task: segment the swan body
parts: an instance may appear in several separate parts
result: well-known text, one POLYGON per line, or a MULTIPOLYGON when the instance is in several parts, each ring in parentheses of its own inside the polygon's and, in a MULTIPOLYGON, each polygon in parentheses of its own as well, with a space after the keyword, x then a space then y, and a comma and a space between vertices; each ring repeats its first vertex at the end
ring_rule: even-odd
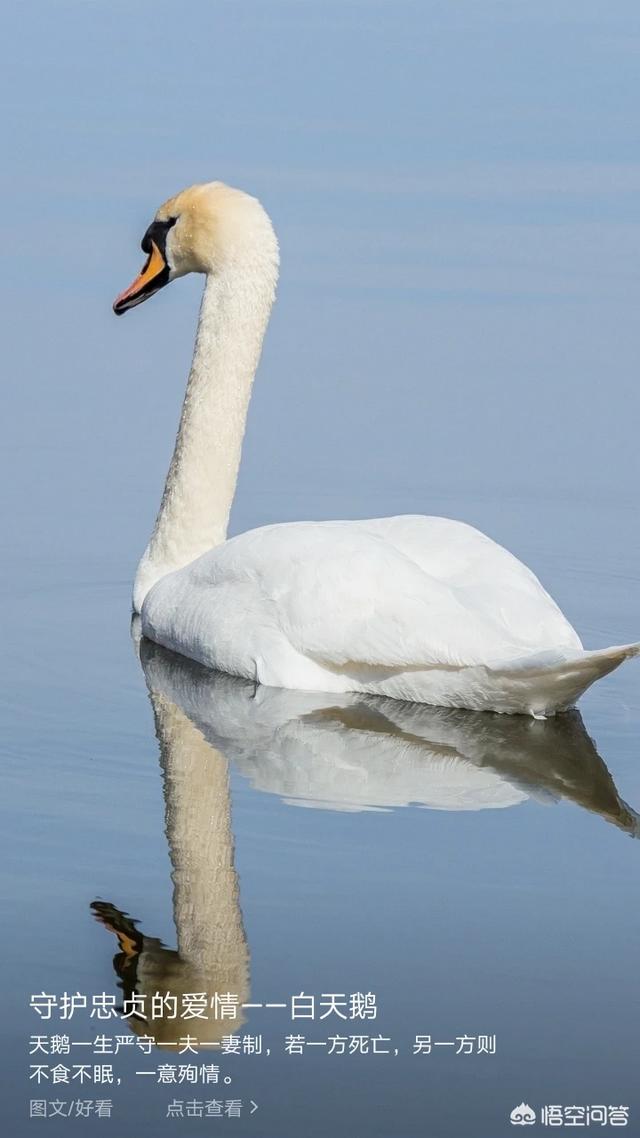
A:
POLYGON ((433 704, 544 715, 570 704, 595 677, 612 668, 632 649, 615 649, 607 655, 584 653, 578 636, 532 573, 511 554, 471 527, 444 518, 409 516, 361 521, 294 523, 268 526, 231 538, 185 567, 162 578, 148 594, 142 608, 143 635, 206 666, 270 686, 332 692, 358 691, 433 704))
POLYGON ((352 521, 289 523, 264 527, 233 538, 226 537, 251 389, 275 292, 278 266, 277 241, 266 213, 255 199, 218 182, 185 190, 161 207, 142 241, 149 260, 138 278, 114 303, 117 314, 141 302, 175 277, 199 270, 206 278, 195 349, 176 445, 153 535, 137 571, 133 601, 146 637, 204 665, 269 686, 332 692, 362 692, 424 703, 544 717, 571 706, 591 683, 640 651, 638 643, 585 652, 578 635, 532 572, 507 551, 471 526, 444 518, 411 516, 352 521))

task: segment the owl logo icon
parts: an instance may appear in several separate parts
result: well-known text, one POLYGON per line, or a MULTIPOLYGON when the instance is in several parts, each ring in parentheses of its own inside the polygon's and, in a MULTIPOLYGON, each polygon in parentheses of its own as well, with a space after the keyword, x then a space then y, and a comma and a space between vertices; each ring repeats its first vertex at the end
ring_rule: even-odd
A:
POLYGON ((523 1102, 513 1109, 510 1114, 510 1121, 512 1125, 526 1126, 535 1124, 536 1120, 536 1112, 529 1106, 523 1102))

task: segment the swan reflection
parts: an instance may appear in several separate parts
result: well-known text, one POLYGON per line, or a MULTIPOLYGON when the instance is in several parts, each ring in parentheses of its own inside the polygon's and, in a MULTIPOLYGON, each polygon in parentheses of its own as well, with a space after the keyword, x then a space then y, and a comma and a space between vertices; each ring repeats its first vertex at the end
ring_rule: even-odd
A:
MULTIPOLYGON (((166 828, 174 885, 173 906, 177 940, 176 951, 139 932, 136 922, 109 903, 93 902, 95 916, 118 937, 119 951, 113 960, 125 997, 169 992, 180 998, 186 993, 236 993, 240 1004, 249 1002, 249 953, 242 920, 234 858, 228 763, 232 762, 256 789, 277 795, 292 805, 350 811, 391 809, 410 804, 425 808, 467 811, 513 807, 533 798, 544 803, 567 799, 636 837, 640 831, 638 816, 621 798, 577 711, 546 721, 435 707, 357 694, 332 695, 266 688, 207 670, 144 640, 139 652, 154 712, 164 786, 166 828)), ((241 1011, 237 1019, 130 1019, 132 1030, 168 1044, 187 1033, 201 1042, 216 1042, 241 1027, 241 1011)))
MULTIPOLYGON (((154 706, 177 708, 197 731, 199 759, 192 755, 189 766, 203 776, 198 763, 223 755, 258 789, 276 795, 294 805, 352 811, 398 808, 409 804, 445 810, 474 810, 514 806, 530 798, 547 802, 568 798, 631 834, 637 833, 638 815, 620 799, 608 770, 587 733, 578 711, 542 721, 524 717, 435 707, 354 693, 335 695, 270 688, 211 671, 144 640, 141 644, 141 661, 154 706)), ((186 754, 180 765, 185 770, 186 754)))

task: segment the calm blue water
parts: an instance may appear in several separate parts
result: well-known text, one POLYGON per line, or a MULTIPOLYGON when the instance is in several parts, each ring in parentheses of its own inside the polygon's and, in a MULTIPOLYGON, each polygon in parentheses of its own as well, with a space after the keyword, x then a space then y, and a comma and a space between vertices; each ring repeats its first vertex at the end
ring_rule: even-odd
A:
POLYGON ((199 283, 182 280, 121 322, 111 317, 110 302, 138 268, 138 242, 160 201, 190 181, 220 177, 257 193, 272 214, 282 245, 282 280, 250 413, 232 532, 275 520, 429 512, 474 522, 524 559, 541 577, 590 647, 640 639, 638 461, 638 15, 630 1, 610 8, 577 0, 538 5, 252 1, 244 5, 193 3, 187 21, 166 1, 132 5, 65 3, 6 12, 4 238, 0 287, 5 315, 1 557, 3 780, 1 1051, 9 1088, 1 1109, 8 1134, 203 1135, 220 1131, 257 1138, 420 1138, 504 1138, 516 1105, 629 1105, 636 1133, 640 1116, 637 1082, 640 665, 631 663, 586 694, 576 715, 549 724, 266 692, 215 679, 131 642, 129 585, 154 517, 173 440, 192 343, 199 283), (138 1040, 143 1027, 84 1015, 44 1024, 28 1004, 32 993, 197 992, 234 978, 246 1003, 288 1005, 245 1009, 237 1033, 262 1039, 262 1054, 145 1052, 134 1042, 90 1061, 114 1065, 115 1084, 30 1082, 30 1064, 88 1064, 87 1043, 101 1033, 138 1040), (112 1117, 29 1119, 29 1100, 113 1100, 112 1117), (340 1043, 287 1055, 284 1040, 294 1033, 318 1044, 333 1036, 380 1035, 390 1054, 339 1054, 340 1043), (320 1018, 322 994, 373 993, 377 1019, 320 1018), (135 1071, 190 1064, 219 1065, 218 1084, 166 1083, 135 1071), (69 1034, 69 1053, 28 1055, 30 1035, 69 1034), (186 1102, 243 1101, 241 1117, 200 1117, 186 1102), (446 1043, 495 1035, 495 1054, 458 1054, 446 1043), (318 997, 317 1019, 291 1019, 290 998, 303 992, 318 997), (431 1036, 431 1054, 412 1055, 416 1035, 431 1036), (166 1118, 172 1100, 183 1103, 183 1117, 166 1118))
MULTIPOLYGON (((218 1057, 221 1075, 234 1079, 229 1090, 165 1085, 132 1072, 200 1060, 156 1051, 150 1058, 128 1048, 112 1060, 122 1084, 79 1093, 81 1098, 112 1097, 121 1133, 207 1133, 214 1125, 261 1136, 305 1134, 442 1135, 508 1134, 510 1109, 520 1103, 624 1103, 638 1110, 635 1073, 638 842, 635 806, 640 805, 637 676, 631 667, 606 681, 583 701, 582 716, 548 724, 375 703, 338 707, 330 699, 260 691, 211 678, 166 655, 146 652, 149 684, 183 709, 207 740, 194 777, 223 754, 230 761, 233 829, 241 914, 251 972, 245 1002, 288 1002, 293 994, 373 992, 379 1006, 376 1022, 291 1021, 290 1009, 248 1010, 239 1035, 263 1035, 262 1056, 218 1057), (290 1033, 321 1041, 333 1035, 381 1034, 398 1056, 283 1052, 290 1033), (164 1120, 168 1102, 217 1098, 257 1101, 256 1117, 164 1120), (441 1041, 495 1034, 496 1054, 455 1055, 446 1047, 418 1057, 410 1053, 417 1033, 441 1041)), ((141 932, 176 947, 165 808, 179 814, 185 792, 164 784, 143 675, 128 635, 126 566, 107 560, 59 558, 54 564, 16 563, 4 591, 10 660, 2 691, 10 752, 3 811, 13 859, 2 868, 6 918, 2 1045, 14 1088, 10 1108, 14 1133, 32 1132, 24 1114, 30 1097, 71 1098, 64 1087, 35 1096, 25 1077, 30 1062, 66 1063, 25 1053, 31 1033, 65 1032, 65 1025, 43 1026, 28 1006, 31 992, 118 993, 112 959, 118 944, 90 915, 89 904, 98 898, 139 919, 141 932)), ((527 551, 581 626, 617 640, 630 610, 640 624, 639 604, 629 589, 638 543, 617 556, 580 557, 585 532, 608 534, 630 514, 583 502, 502 502, 477 495, 451 503, 461 512, 502 519, 517 547, 525 513, 530 534, 566 509, 576 536, 553 554, 529 539, 527 551)), ((190 921, 216 928, 218 902, 229 909, 226 885, 216 900, 217 850, 206 847, 206 812, 191 822, 192 850, 173 849, 174 869, 201 904, 179 931, 189 941, 190 921)), ((208 974, 186 964, 188 981, 170 981, 161 958, 152 974, 160 990, 201 991, 208 974)), ((99 1025, 80 1014, 67 1027, 75 1039, 94 1039, 99 1025)), ((189 759, 189 742, 169 758, 178 772, 189 759)), ((52 1133, 72 1133, 72 1121, 47 1120, 52 1133)), ((127 1028, 119 1021, 99 1030, 121 1035, 127 1028)))

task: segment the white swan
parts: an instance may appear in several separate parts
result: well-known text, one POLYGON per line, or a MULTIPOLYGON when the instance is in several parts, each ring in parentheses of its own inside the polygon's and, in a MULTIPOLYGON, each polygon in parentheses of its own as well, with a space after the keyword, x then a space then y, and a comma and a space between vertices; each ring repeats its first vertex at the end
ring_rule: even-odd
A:
POLYGON ((172 280, 189 272, 205 273, 206 280, 193 359, 176 444, 152 538, 137 570, 133 608, 140 613, 144 636, 212 668, 275 687, 336 692, 357 691, 440 705, 545 716, 571 706, 591 683, 640 651, 638 644, 585 652, 577 634, 532 572, 503 548, 469 525, 443 518, 416 516, 351 521, 290 523, 263 527, 226 540, 227 525, 235 488, 250 392, 275 291, 279 252, 271 222, 257 199, 215 181, 187 189, 160 207, 141 244, 149 257, 141 273, 113 304, 118 315, 142 302, 172 280))

